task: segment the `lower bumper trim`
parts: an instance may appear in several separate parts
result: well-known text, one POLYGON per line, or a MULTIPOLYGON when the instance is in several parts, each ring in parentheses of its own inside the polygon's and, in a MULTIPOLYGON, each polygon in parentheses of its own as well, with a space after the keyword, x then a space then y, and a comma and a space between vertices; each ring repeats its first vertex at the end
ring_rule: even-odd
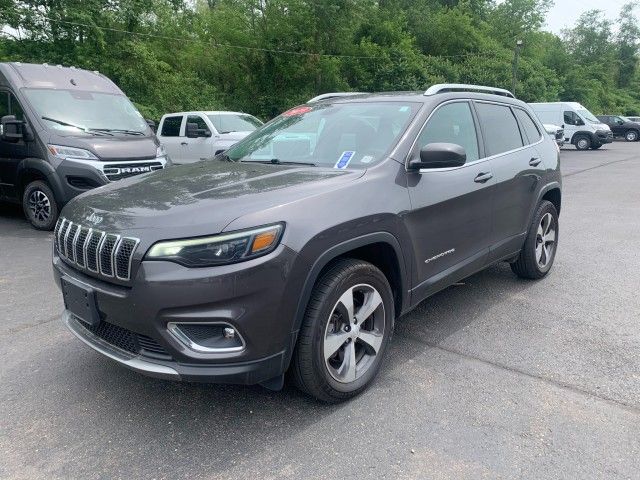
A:
POLYGON ((82 326, 73 314, 66 310, 62 314, 63 321, 71 332, 78 338, 91 348, 124 366, 139 373, 158 378, 173 380, 181 380, 179 373, 174 369, 165 365, 158 364, 147 360, 137 355, 133 355, 114 347, 92 333, 82 326))

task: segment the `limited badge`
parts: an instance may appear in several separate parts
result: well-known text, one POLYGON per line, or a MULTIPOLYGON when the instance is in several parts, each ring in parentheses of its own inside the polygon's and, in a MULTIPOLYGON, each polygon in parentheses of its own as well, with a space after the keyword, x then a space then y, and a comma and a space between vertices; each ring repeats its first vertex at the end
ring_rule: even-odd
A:
POLYGON ((334 168, 341 169, 346 169, 349 164, 351 160, 355 155, 356 151, 344 151, 335 165, 334 168))

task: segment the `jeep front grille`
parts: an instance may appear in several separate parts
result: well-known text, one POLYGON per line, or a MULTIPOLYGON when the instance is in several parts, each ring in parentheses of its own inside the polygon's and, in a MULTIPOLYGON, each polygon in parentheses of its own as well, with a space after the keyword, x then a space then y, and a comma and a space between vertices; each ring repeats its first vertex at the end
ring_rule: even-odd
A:
POLYGON ((80 269, 84 269, 106 277, 126 281, 130 280, 132 259, 139 241, 137 238, 126 237, 83 226, 61 217, 58 221, 54 233, 54 248, 60 257, 80 269))

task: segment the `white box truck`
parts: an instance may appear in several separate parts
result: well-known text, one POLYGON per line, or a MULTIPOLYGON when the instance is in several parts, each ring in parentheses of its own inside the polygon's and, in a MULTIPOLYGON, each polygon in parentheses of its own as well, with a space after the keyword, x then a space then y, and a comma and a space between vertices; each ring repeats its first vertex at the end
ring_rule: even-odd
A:
POLYGON ((579 103, 573 102, 557 102, 553 103, 532 103, 530 105, 543 124, 553 124, 560 125, 564 128, 565 142, 573 145, 579 150, 599 149, 602 145, 613 142, 613 134, 609 126, 603 123, 595 117, 592 113, 579 103))

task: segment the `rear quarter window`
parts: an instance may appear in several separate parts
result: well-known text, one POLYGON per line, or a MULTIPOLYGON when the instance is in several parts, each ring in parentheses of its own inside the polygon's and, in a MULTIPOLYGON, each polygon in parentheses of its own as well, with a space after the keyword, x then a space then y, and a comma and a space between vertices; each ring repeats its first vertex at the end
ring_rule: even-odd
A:
POLYGON ((167 137, 176 137, 180 135, 180 129, 182 121, 183 116, 173 116, 169 117, 166 117, 162 125, 160 135, 167 137))
POLYGON ((523 132, 529 144, 537 143, 541 138, 542 135, 533 119, 530 117, 528 113, 523 110, 519 109, 514 109, 516 115, 524 132, 523 132))
POLYGON ((514 115, 510 107, 503 105, 483 103, 477 103, 476 107, 484 135, 486 151, 487 156, 493 156, 520 148, 524 145, 518 124, 514 115))

